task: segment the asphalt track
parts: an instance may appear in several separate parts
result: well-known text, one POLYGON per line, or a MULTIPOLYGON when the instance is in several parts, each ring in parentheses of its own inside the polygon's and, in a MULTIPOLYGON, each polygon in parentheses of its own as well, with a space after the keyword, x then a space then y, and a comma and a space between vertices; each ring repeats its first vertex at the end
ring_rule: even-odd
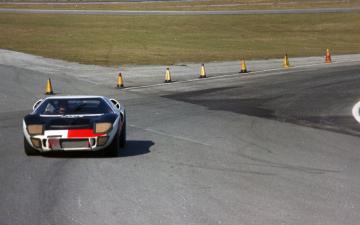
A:
POLYGON ((0 225, 33 224, 117 224, 232 224, 301 225, 305 224, 354 225, 360 221, 360 149, 360 126, 351 117, 351 107, 360 98, 360 62, 352 62, 265 72, 261 74, 230 74, 226 77, 130 89, 118 90, 109 85, 93 84, 71 76, 52 76, 58 94, 96 94, 119 98, 125 106, 128 114, 128 146, 116 157, 110 158, 87 154, 63 154, 28 157, 23 152, 21 123, 23 116, 30 111, 33 101, 43 96, 44 81, 52 74, 36 71, 36 67, 22 68, 17 65, 0 65, 0 200, 0 225))
POLYGON ((210 11, 161 11, 145 10, 141 11, 135 10, 57 10, 35 9, 14 9, 0 8, 0 13, 8 13, 31 14, 69 14, 92 15, 252 15, 275 14, 308 14, 331 13, 353 13, 360 12, 360 7, 355 7, 353 8, 323 8, 301 9, 290 9, 268 10, 242 10, 210 11))

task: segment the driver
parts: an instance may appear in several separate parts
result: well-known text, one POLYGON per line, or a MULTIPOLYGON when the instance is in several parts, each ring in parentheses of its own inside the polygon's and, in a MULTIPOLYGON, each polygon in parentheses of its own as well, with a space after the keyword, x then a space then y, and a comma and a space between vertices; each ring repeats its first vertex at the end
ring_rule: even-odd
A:
POLYGON ((58 113, 61 114, 65 114, 67 108, 67 104, 66 101, 59 101, 58 113))

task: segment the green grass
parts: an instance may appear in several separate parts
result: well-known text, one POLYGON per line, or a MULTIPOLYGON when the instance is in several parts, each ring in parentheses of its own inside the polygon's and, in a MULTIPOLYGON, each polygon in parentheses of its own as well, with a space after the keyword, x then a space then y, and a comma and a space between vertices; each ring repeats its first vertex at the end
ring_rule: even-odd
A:
MULTIPOLYGON (((360 7, 360 0, 218 0, 196 1, 191 1, 149 2, 119 2, 116 4, 101 4, 101 2, 96 4, 81 4, 81 1, 63 1, 62 4, 27 4, 32 1, 23 0, 20 4, 16 4, 0 3, 0 8, 25 8, 48 9, 94 9, 117 10, 231 10, 254 9, 268 9, 303 8, 309 8, 318 7, 322 8, 327 7, 360 7)), ((54 0, 49 2, 55 3, 59 1, 54 0)))
POLYGON ((355 53, 360 53, 360 13, 352 14, 314 14, 292 15, 259 15, 209 16, 130 16, 76 15, 36 15, 0 14, 0 48, 15 50, 50 57, 90 64, 110 65, 139 64, 172 64, 182 62, 199 62, 233 60, 237 60, 243 57, 247 59, 270 58, 281 58, 286 51, 290 57, 300 56, 323 55, 326 48, 330 48, 334 54, 355 53))

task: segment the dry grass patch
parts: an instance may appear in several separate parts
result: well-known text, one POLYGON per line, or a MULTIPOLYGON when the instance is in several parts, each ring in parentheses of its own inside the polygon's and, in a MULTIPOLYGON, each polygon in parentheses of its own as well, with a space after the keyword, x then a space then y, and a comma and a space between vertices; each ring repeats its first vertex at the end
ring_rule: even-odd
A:
POLYGON ((111 65, 126 64, 172 64, 182 62, 198 62, 232 60, 237 60, 242 57, 251 58, 267 58, 282 57, 286 51, 291 57, 296 56, 322 55, 325 48, 331 48, 335 54, 350 53, 360 53, 360 14, 353 14, 315 14, 293 15, 268 15, 196 16, 113 16, 79 15, 34 15, 0 14, 0 48, 15 50, 44 56, 91 64, 111 65))

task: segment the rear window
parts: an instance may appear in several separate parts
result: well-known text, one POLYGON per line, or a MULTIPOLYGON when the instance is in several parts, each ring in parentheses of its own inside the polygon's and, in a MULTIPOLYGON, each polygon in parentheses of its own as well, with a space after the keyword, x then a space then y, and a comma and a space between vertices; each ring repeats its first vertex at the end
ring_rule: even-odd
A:
POLYGON ((93 98, 85 99, 81 99, 48 99, 42 104, 39 107, 36 111, 36 113, 46 115, 61 115, 68 114, 66 115, 87 114, 100 114, 109 113, 113 111, 104 100, 99 98, 93 98))

